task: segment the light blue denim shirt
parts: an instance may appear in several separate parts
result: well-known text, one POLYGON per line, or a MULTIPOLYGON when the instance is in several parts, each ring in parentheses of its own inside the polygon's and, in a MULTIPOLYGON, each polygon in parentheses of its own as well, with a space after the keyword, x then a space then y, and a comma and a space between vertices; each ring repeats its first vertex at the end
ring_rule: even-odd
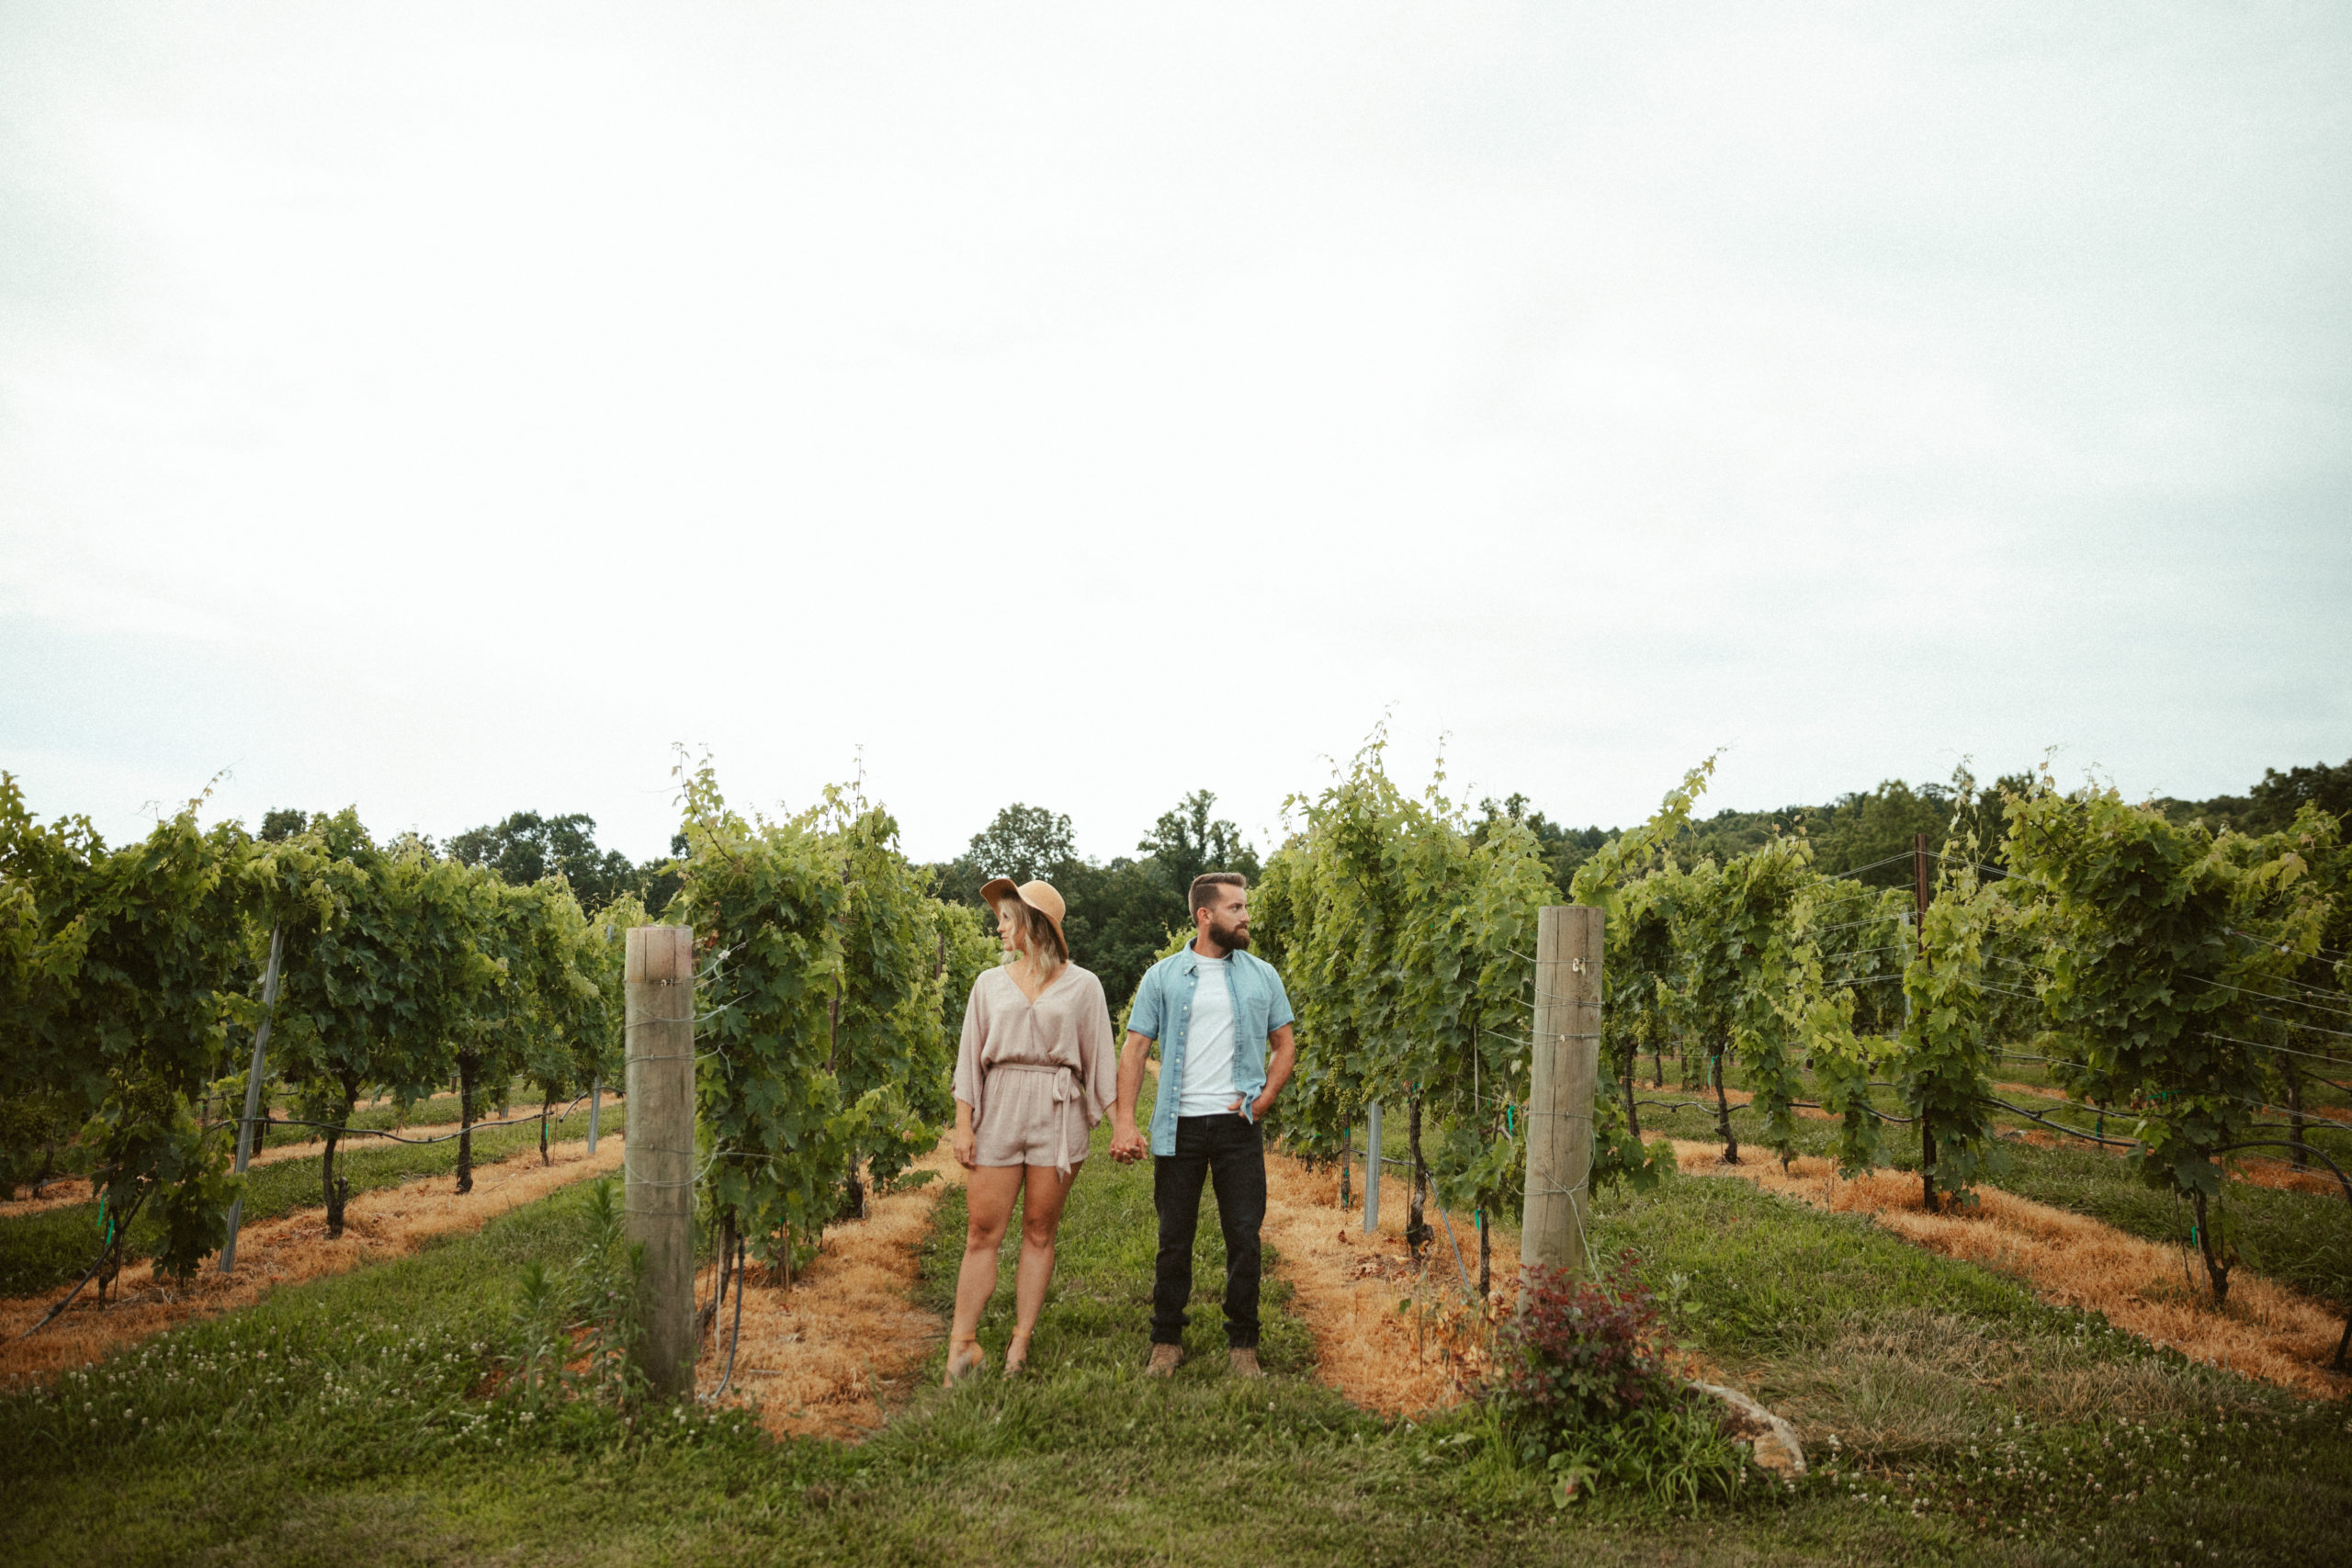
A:
MULTIPOLYGON (((1151 966, 1139 984, 1129 1017, 1128 1030, 1159 1042, 1160 1071, 1149 1134, 1151 1153, 1163 1156, 1174 1155, 1191 1004, 1199 981, 1199 956, 1190 945, 1151 966)), ((1265 1086, 1267 1035, 1292 1022, 1295 1015, 1279 975, 1272 966, 1243 951, 1232 951, 1225 965, 1235 1025, 1234 1080, 1245 1117, 1265 1086)))

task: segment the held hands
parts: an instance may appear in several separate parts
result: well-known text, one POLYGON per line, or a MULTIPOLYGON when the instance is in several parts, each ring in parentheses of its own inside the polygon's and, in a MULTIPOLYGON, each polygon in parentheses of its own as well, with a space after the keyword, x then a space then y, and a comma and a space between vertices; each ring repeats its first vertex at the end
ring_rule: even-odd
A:
MULTIPOLYGON (((1144 1157, 1147 1149, 1144 1138, 1131 1119, 1122 1124, 1115 1124, 1109 1149, 1111 1156, 1121 1163, 1132 1163, 1144 1157)), ((1274 1096, 1271 1089, 1248 1101, 1250 1120, 1261 1121, 1274 1101, 1274 1096)), ((1240 1114, 1243 1111, 1246 1097, 1238 1094, 1227 1109, 1229 1113, 1240 1114)))

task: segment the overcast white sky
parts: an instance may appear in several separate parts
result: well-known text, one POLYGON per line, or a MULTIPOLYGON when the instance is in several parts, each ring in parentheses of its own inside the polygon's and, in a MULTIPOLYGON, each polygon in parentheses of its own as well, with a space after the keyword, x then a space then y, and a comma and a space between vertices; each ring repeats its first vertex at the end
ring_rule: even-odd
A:
POLYGON ((708 745, 740 800, 798 805, 858 761, 922 857, 950 855, 1007 800, 1069 811, 1090 853, 1122 853, 1184 790, 1208 786, 1258 840, 1391 709, 1400 773, 1420 778, 1443 733, 1457 791, 1526 794, 1576 822, 1636 820, 1692 760, 1728 745, 1713 806, 1765 807, 2059 754, 2133 791, 2207 795, 2352 744, 2352 7, 2316 6, 1487 6, 138 5, 0 3, 0 750, 42 814, 85 810, 115 835, 228 768, 220 809, 357 805, 372 828, 447 833, 519 808, 588 811, 633 856, 667 843, 672 742, 708 745))

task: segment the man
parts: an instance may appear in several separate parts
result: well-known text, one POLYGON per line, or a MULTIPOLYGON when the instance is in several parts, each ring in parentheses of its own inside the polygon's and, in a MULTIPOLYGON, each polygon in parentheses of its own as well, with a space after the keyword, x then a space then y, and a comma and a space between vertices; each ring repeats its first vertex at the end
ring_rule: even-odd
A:
POLYGON ((1230 1369, 1239 1376, 1262 1376, 1258 1358, 1261 1231, 1266 1205, 1266 1177, 1259 1122, 1292 1074, 1295 1053, 1291 1006, 1277 971, 1250 953, 1246 878, 1231 872, 1197 876, 1189 892, 1197 937, 1184 949, 1151 967, 1138 987, 1121 1057, 1111 1154, 1123 1162, 1141 1158, 1145 1145, 1134 1120, 1148 1052, 1159 1041, 1161 1065, 1150 1133, 1159 1235, 1149 1373, 1169 1376, 1182 1359, 1182 1340, 1193 1288, 1193 1251, 1203 1180, 1214 1182, 1227 1260, 1224 1308, 1230 1369))

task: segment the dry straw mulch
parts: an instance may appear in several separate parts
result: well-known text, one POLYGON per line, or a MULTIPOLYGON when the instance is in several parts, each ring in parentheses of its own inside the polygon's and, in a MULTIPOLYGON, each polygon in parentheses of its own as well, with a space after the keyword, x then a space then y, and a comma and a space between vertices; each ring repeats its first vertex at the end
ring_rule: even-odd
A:
POLYGON ((18 1340, 71 1287, 62 1287, 35 1297, 0 1300, 0 1377, 45 1377, 188 1321, 250 1305, 274 1287, 334 1274, 405 1255, 432 1236, 477 1229, 489 1220, 578 1180, 618 1168, 623 1141, 616 1134, 603 1139, 594 1159, 587 1155, 584 1140, 550 1145, 550 1164, 542 1167, 535 1146, 475 1170, 473 1192, 459 1197, 453 1175, 440 1175, 360 1194, 349 1201, 344 1236, 326 1239, 322 1209, 310 1209, 242 1227, 235 1275, 224 1277, 209 1262, 186 1287, 161 1278, 144 1262, 124 1268, 103 1306, 90 1287, 62 1316, 28 1339, 18 1340))
MULTIPOLYGON (((906 1393, 918 1368, 946 1331, 945 1322, 910 1300, 935 1203, 965 1174, 943 1147, 914 1167, 935 1174, 931 1182, 869 1199, 865 1220, 827 1227, 816 1258, 788 1282, 754 1265, 747 1270, 741 1334, 728 1400, 755 1406, 769 1432, 856 1440, 884 1425, 887 1407, 906 1393)), ((697 1388, 707 1395, 717 1390, 726 1369, 735 1309, 731 1298, 705 1344, 696 1370, 697 1388)), ((698 1297, 715 1292, 717 1269, 706 1268, 697 1284, 698 1297)))
POLYGON ((1295 1309, 1308 1325, 1317 1345, 1317 1378, 1359 1406, 1385 1414, 1413 1415, 1460 1404, 1482 1371, 1482 1348, 1496 1313, 1508 1310, 1517 1274, 1518 1234, 1497 1227, 1491 1244, 1496 1302, 1476 1301, 1476 1232, 1466 1215, 1442 1216, 1432 1202, 1427 1220, 1438 1232, 1425 1253, 1425 1269, 1414 1269, 1402 1235, 1408 1216, 1409 1183, 1395 1175, 1383 1175, 1378 1234, 1363 1234, 1361 1208, 1338 1209, 1336 1170, 1310 1171, 1294 1157, 1270 1153, 1266 1160, 1270 1200, 1262 1236, 1278 1251, 1277 1275, 1293 1287, 1295 1309))
POLYGON ((2352 1393, 2352 1379, 2326 1371, 2344 1325, 2332 1310, 2243 1268, 2233 1274, 2226 1311, 2214 1311, 2202 1286, 2201 1268, 2185 1278, 2183 1251, 2140 1239, 2096 1220, 1983 1187, 1975 1205, 1933 1215, 1923 1210, 1917 1176, 1883 1169, 1848 1181, 1823 1157, 1799 1157, 1785 1174, 1777 1159, 1757 1150, 1736 1167, 1723 1165, 1716 1145, 1678 1139, 1674 1145, 1682 1170, 1691 1176, 1734 1176, 1827 1212, 1866 1213, 1883 1228, 1929 1250, 1996 1269, 2024 1281, 2045 1302, 2100 1312, 2113 1326, 2194 1359, 2313 1396, 2341 1399, 2352 1393))

